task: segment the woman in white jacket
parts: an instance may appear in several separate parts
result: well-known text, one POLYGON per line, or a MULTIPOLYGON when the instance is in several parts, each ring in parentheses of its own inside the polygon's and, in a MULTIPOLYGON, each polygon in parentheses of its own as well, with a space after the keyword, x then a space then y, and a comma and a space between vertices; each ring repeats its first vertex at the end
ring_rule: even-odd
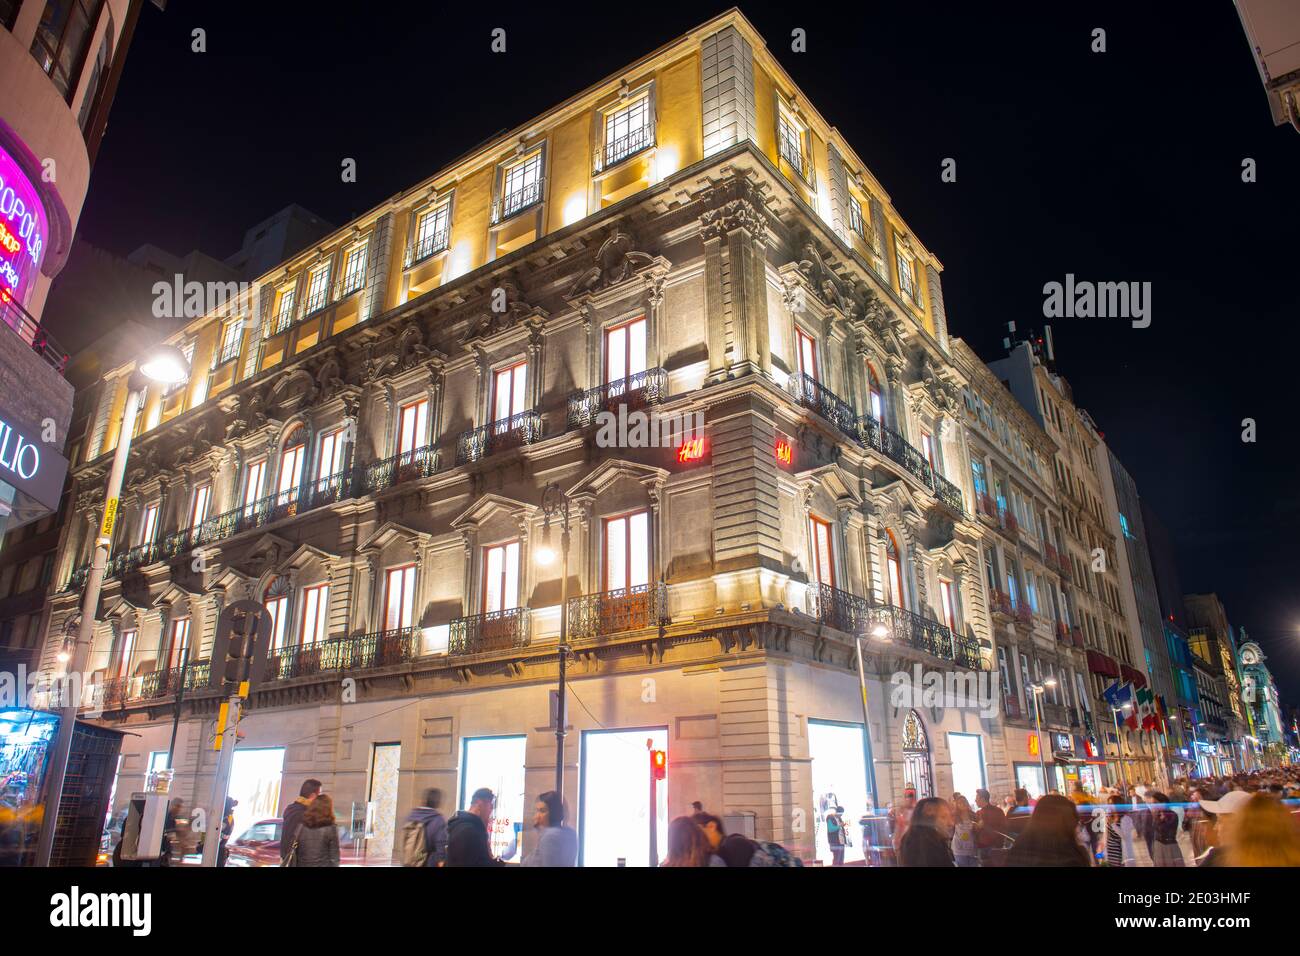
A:
POLYGON ((1123 866, 1132 867, 1138 865, 1135 850, 1136 827, 1131 815, 1119 808, 1125 805, 1122 797, 1113 794, 1108 801, 1109 808, 1105 818, 1105 861, 1108 866, 1123 866))

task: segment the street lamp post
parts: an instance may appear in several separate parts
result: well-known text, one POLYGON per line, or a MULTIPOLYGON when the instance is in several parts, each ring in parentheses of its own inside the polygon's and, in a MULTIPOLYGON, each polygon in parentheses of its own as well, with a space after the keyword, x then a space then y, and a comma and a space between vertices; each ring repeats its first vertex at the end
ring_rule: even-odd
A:
POLYGON ((49 866, 81 695, 71 693, 70 689, 86 670, 92 646, 96 611, 107 566, 122 485, 137 417, 150 383, 174 384, 186 381, 190 373, 189 363, 178 348, 162 345, 151 349, 129 379, 127 396, 107 486, 103 521, 95 542, 95 550, 84 591, 79 626, 74 646, 65 667, 59 729, 49 761, 49 775, 45 809, 36 857, 36 866, 49 866))
POLYGON ((1111 705, 1112 717, 1116 732, 1117 753, 1116 757, 1118 782, 1126 788, 1128 782, 1123 763, 1123 744, 1118 714, 1130 706, 1126 703, 1117 708, 1111 705))
POLYGON ((550 519, 557 516, 561 526, 561 576, 560 629, 558 647, 559 662, 556 723, 555 790, 562 800, 564 791, 564 760, 567 716, 566 685, 567 655, 569 651, 567 640, 568 568, 570 545, 570 519, 569 500, 557 484, 551 483, 545 487, 542 498, 543 520, 543 542, 538 554, 539 562, 547 564, 554 560, 554 552, 550 546, 550 519))
MULTIPOLYGON (((868 778, 874 808, 878 809, 880 804, 874 765, 874 754, 871 741, 868 702, 868 691, 865 675, 864 655, 862 645, 867 635, 857 634, 854 639, 859 677, 866 746, 866 755, 868 778)), ((882 623, 877 622, 868 630, 868 635, 882 641, 888 641, 890 637, 888 628, 882 623)))
POLYGON ((1046 688, 1057 685, 1055 679, 1050 678, 1044 682, 1032 682, 1029 686, 1032 692, 1035 712, 1036 730, 1038 745, 1040 766, 1043 782, 1043 794, 1048 793, 1048 777, 1046 767, 1044 745, 1041 722, 1041 713, 1039 699, 1039 695, 1045 693, 1046 688))

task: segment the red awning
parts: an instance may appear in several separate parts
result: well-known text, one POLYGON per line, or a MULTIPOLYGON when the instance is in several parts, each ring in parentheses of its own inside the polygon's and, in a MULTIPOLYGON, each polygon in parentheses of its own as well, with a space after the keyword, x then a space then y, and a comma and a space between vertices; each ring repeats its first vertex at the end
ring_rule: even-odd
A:
POLYGON ((1145 687, 1147 684, 1147 680, 1144 674, 1131 666, 1126 664, 1121 664, 1120 667, 1121 674, 1124 680, 1130 683, 1135 687, 1145 687))
POLYGON ((1093 649, 1088 649, 1086 655, 1090 671, 1116 678, 1120 676, 1119 664, 1112 658, 1093 649))

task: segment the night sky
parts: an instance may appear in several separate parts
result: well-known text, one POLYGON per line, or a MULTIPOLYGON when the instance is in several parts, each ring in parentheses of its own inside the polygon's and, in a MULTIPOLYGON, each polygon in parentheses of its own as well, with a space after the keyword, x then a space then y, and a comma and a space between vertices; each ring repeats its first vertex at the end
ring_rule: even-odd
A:
MULTIPOLYGON (((1090 13, 1058 12, 1055 4, 870 3, 839 13, 802 13, 793 4, 741 6, 804 93, 856 148, 920 239, 941 258, 949 326, 988 361, 1001 357, 1005 322, 1041 327, 1044 282, 1078 279, 1152 282, 1152 325, 1142 330, 1119 318, 1054 320, 1058 365, 1172 535, 1186 592, 1218 591, 1231 619, 1263 645, 1288 705, 1300 702, 1300 600, 1295 593, 1294 546, 1300 538, 1300 495, 1294 477, 1292 388, 1297 347, 1296 223, 1300 222, 1300 133, 1273 125, 1259 76, 1235 10, 1229 1, 1177 5, 1089 4, 1090 13), (1248 156, 1258 163, 1258 183, 1243 184, 1240 164, 1248 156), (807 30, 807 53, 790 52, 791 30, 807 30), (1107 53, 1089 51, 1094 27, 1107 30, 1107 53), (957 160, 957 183, 940 182, 941 161, 957 160), (1243 444, 1241 422, 1257 421, 1257 443, 1243 444)), ((293 201, 339 225, 423 178, 488 137, 518 125, 727 8, 721 4, 599 5, 479 4, 482 14, 427 3, 402 4, 174 3, 163 13, 147 3, 129 55, 81 221, 81 236, 122 254, 148 241, 181 255, 196 246, 220 258, 234 252, 246 227, 293 201), (342 158, 358 160, 358 183, 340 182, 342 158), (508 53, 490 53, 490 30, 506 29, 508 53), (194 27, 207 30, 207 53, 189 51, 194 27)))

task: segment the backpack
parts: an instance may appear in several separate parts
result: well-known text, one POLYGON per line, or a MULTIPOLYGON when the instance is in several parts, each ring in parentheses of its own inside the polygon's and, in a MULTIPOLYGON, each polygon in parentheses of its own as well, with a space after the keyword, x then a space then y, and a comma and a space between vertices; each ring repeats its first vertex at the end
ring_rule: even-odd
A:
POLYGON ((423 867, 427 865, 431 850, 428 841, 426 826, 426 821, 416 820, 411 820, 404 825, 402 833, 402 866, 407 867, 423 867))
POLYGON ((803 862, 778 843, 762 841, 753 841, 755 846, 754 855, 750 863, 750 867, 803 867, 803 862))

